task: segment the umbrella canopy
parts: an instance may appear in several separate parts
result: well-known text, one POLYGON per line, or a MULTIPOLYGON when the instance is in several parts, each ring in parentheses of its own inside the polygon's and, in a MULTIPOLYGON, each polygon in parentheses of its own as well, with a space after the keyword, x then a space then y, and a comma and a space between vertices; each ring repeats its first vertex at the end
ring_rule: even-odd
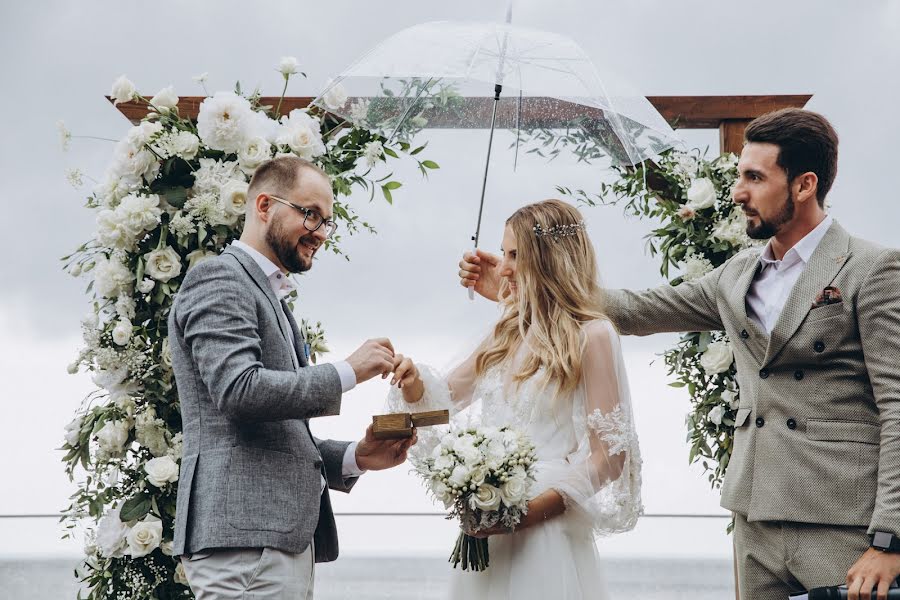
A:
POLYGON ((405 29, 381 43, 332 81, 313 103, 357 125, 372 129, 387 138, 410 137, 423 128, 489 128, 494 107, 494 92, 498 92, 494 127, 528 133, 550 128, 564 132, 572 151, 587 151, 594 160, 604 154, 613 165, 634 164, 655 156, 679 141, 674 132, 652 105, 617 74, 605 67, 601 72, 574 41, 562 35, 505 24, 485 23, 431 22, 405 29), (502 85, 502 95, 494 87, 502 85))

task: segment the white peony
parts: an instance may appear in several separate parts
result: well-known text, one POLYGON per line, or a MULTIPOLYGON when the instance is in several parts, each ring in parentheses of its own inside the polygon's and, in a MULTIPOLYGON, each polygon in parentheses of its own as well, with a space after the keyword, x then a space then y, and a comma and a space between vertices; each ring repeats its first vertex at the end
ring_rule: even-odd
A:
POLYGON ((268 140, 263 137, 256 137, 249 140, 241 149, 238 153, 238 160, 241 170, 248 175, 252 175, 259 166, 271 157, 271 145, 268 140))
POLYGON ((122 176, 111 170, 105 176, 104 180, 94 188, 94 194, 101 206, 108 208, 115 208, 121 199, 130 194, 138 190, 141 186, 141 182, 139 178, 129 177, 122 176))
POLYGON ((159 206, 160 201, 157 195, 129 195, 123 199, 115 211, 122 225, 132 237, 139 241, 146 232, 156 228, 159 223, 162 210, 159 206))
POLYGON ((721 405, 717 405, 712 408, 708 414, 709 421, 718 426, 722 424, 722 420, 724 416, 726 408, 721 405))
POLYGON ((78 417, 66 425, 64 437, 66 441, 69 445, 74 447, 78 441, 80 436, 80 431, 83 421, 83 417, 78 417))
POLYGON ((495 487, 489 484, 484 484, 479 486, 475 493, 470 496, 470 505, 473 509, 476 508, 486 511, 493 511, 499 508, 501 501, 500 491, 495 487))
POLYGON ((136 89, 133 83, 123 75, 114 81, 110 94, 111 98, 114 100, 114 105, 117 105, 122 102, 127 102, 133 99, 136 94, 136 89))
POLYGON ((246 99, 231 92, 217 92, 214 96, 206 98, 201 104, 197 121, 197 128, 200 138, 209 148, 229 153, 236 152, 244 145, 252 132, 252 126, 254 122, 253 110, 250 104, 246 99))
POLYGON ((734 357, 732 348, 729 342, 723 341, 718 341, 709 344, 706 351, 700 356, 700 363, 702 367, 707 374, 717 374, 727 372, 734 361, 734 357))
POLYGON ((132 334, 132 323, 126 319, 122 319, 117 322, 112 332, 112 335, 114 343, 120 346, 124 346, 128 344, 132 334))
POLYGON ((699 210, 712 207, 716 201, 716 190, 712 181, 707 178, 700 178, 693 181, 687 193, 688 205, 695 210, 699 210))
POLYGON ((171 457, 166 455, 151 459, 145 465, 144 469, 147 474, 147 479, 150 483, 158 488, 162 488, 169 483, 173 483, 177 481, 179 476, 179 466, 171 457))
POLYGON ((169 86, 159 91, 150 101, 150 104, 159 111, 166 113, 173 109, 177 106, 179 99, 174 90, 173 86, 169 86))
POLYGON ((129 553, 132 558, 136 558, 145 556, 157 548, 160 544, 162 540, 162 522, 156 517, 149 515, 141 521, 137 523, 131 528, 126 537, 129 548, 129 553))
POLYGON ((114 210, 104 209, 99 211, 96 218, 97 230, 96 238, 105 247, 117 249, 128 249, 132 246, 133 238, 128 231, 121 219, 121 215, 114 210))
POLYGON ((181 258, 175 250, 169 245, 162 249, 156 249, 145 255, 146 266, 145 271, 148 276, 160 282, 165 283, 181 274, 182 268, 181 258))
POLYGON ((97 434, 98 443, 101 449, 111 455, 117 455, 123 452, 127 441, 130 429, 127 422, 123 421, 109 421, 104 426, 97 434))
POLYGON ((299 72, 299 64, 297 59, 292 56, 286 56, 281 58, 278 69, 286 79, 299 72))
POLYGON ((221 188, 220 195, 220 201, 225 214, 231 217, 239 217, 244 215, 246 208, 249 184, 245 181, 233 179, 224 184, 221 188))
POLYGON ((99 521, 96 533, 96 544, 102 554, 107 557, 114 557, 118 558, 124 556, 124 551, 126 547, 126 536, 128 532, 128 526, 120 520, 121 503, 115 507, 109 510, 99 521))
POLYGON ((340 83, 334 83, 331 79, 326 85, 327 91, 323 94, 322 99, 326 107, 331 110, 337 110, 342 108, 346 103, 349 97, 345 87, 340 83))
POLYGON ((113 299, 124 293, 130 293, 131 287, 134 277, 130 270, 117 259, 109 259, 101 256, 97 260, 93 270, 94 276, 94 289, 100 296, 113 299))
POLYGON ((189 270, 199 263, 214 257, 218 255, 214 252, 201 249, 197 249, 189 253, 186 257, 188 264, 187 270, 189 270))

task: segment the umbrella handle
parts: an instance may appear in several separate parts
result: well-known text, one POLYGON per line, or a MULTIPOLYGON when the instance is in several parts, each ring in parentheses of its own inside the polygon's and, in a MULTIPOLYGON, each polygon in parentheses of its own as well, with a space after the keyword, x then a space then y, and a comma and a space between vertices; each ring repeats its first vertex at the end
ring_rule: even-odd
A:
MULTIPOLYGON (((472 286, 467 288, 467 292, 468 298, 470 301, 474 301, 474 286, 472 286)), ((477 243, 473 248, 474 253, 477 253, 477 243)))

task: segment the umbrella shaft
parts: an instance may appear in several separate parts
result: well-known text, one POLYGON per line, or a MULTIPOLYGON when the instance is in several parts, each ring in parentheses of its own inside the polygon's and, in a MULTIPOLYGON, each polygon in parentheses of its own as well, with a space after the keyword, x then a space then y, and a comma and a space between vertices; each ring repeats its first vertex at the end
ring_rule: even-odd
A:
POLYGON ((476 232, 473 238, 476 248, 478 247, 485 195, 490 163, 492 144, 494 134, 496 115, 500 97, 502 86, 498 84, 495 87, 495 94, 492 112, 488 147, 482 188, 479 209, 476 232))

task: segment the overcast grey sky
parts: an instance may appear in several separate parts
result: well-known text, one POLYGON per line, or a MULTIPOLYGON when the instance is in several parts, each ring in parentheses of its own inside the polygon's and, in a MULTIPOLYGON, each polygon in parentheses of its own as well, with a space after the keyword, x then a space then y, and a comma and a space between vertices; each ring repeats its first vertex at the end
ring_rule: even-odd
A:
MULTIPOLYGON (((296 55, 310 79, 292 82, 289 95, 314 95, 327 80, 384 37, 412 24, 434 20, 494 20, 502 17, 506 1, 410 2, 258 2, 161 0, 150 5, 125 2, 19 2, 0 5, 0 112, 3 234, 0 239, 3 286, 0 290, 0 403, 8 427, 0 439, 0 460, 16 494, 0 494, 0 513, 51 512, 64 507, 68 490, 57 453, 64 425, 92 385, 86 376, 67 376, 65 368, 79 350, 79 318, 89 310, 83 282, 62 274, 58 259, 92 236, 95 217, 64 178, 65 167, 76 167, 95 177, 102 175, 113 147, 110 143, 75 139, 68 154, 60 152, 55 122, 62 118, 74 133, 119 138, 129 125, 103 97, 116 77, 124 73, 148 96, 170 83, 181 96, 202 93, 190 76, 209 71, 209 90, 230 89, 236 81, 275 96, 282 82, 275 68, 281 56, 296 55)), ((896 200, 900 34, 900 2, 822 2, 810 0, 736 2, 702 1, 538 2, 517 2, 513 22, 572 36, 599 65, 612 64, 646 95, 814 93, 809 108, 825 113, 842 136, 839 174, 830 198, 834 215, 854 234, 896 246, 900 209, 896 200)), ((497 314, 487 302, 470 303, 455 281, 455 265, 473 230, 485 141, 484 131, 430 133, 429 156, 443 167, 424 182, 409 164, 395 169, 405 186, 395 194, 394 207, 357 198, 359 211, 380 230, 377 236, 362 235, 346 243, 352 262, 324 255, 304 281, 296 314, 324 322, 335 359, 343 358, 368 336, 389 335, 399 350, 441 367, 460 354, 497 314)), ((697 472, 687 469, 682 420, 688 404, 680 393, 667 387, 662 367, 647 365, 673 338, 657 336, 625 343, 645 461, 645 501, 648 512, 716 512, 717 499, 697 472)), ((618 207, 585 209, 607 286, 646 287, 660 283, 656 261, 644 255, 643 237, 652 223, 624 219, 618 207)), ((497 248, 504 218, 519 205, 553 195, 553 185, 573 183, 567 170, 549 166, 512 170, 500 159, 490 181, 482 246, 497 248)), ((430 507, 419 486, 401 471, 373 475, 351 496, 337 500, 343 510, 418 510, 430 507)), ((348 395, 344 415, 316 423, 319 433, 354 438, 382 403, 386 387, 371 383, 348 395)), ((716 145, 715 131, 685 133, 689 146, 716 145)))

